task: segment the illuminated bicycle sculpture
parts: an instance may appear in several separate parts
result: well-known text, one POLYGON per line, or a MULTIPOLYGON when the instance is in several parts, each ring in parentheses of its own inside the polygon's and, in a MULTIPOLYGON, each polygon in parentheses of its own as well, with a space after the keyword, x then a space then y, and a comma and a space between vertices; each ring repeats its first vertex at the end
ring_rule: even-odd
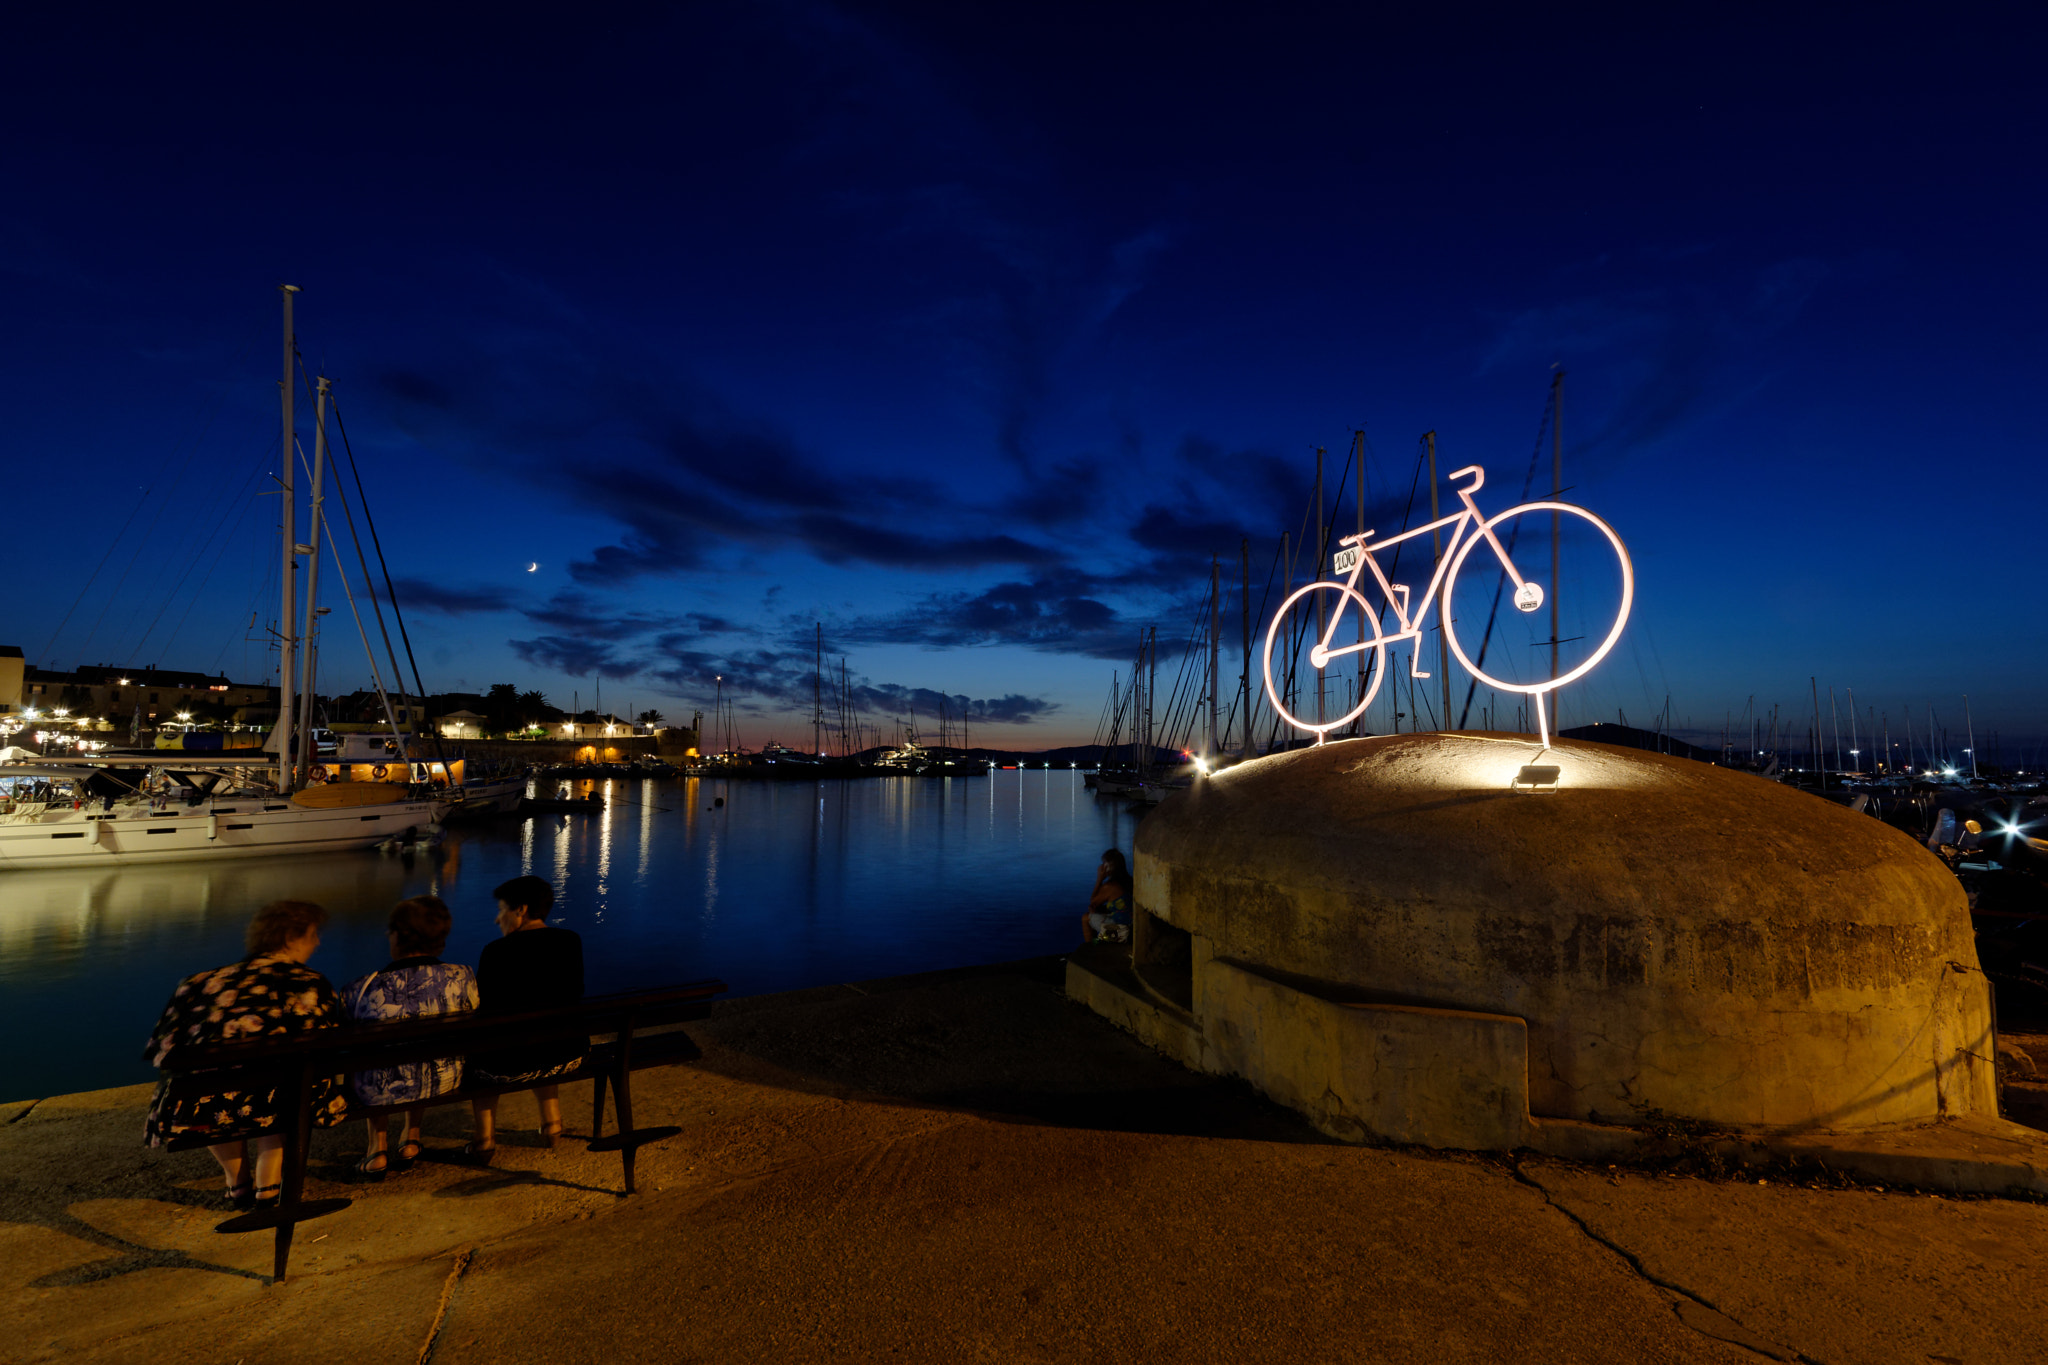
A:
MULTIPOLYGON (((1275 614, 1265 642, 1263 664, 1266 693, 1277 714, 1295 728, 1315 734, 1320 745, 1329 733, 1351 723, 1373 702, 1385 674, 1388 647, 1406 641, 1419 641, 1430 604, 1449 599, 1455 579, 1476 547, 1486 545, 1513 586, 1512 602, 1522 613, 1534 613, 1546 602, 1545 586, 1517 568, 1496 529, 1514 518, 1543 511, 1584 521, 1604 537, 1619 561, 1621 590, 1618 611, 1611 627, 1591 654, 1570 671, 1533 683, 1512 682, 1484 673, 1460 641, 1447 611, 1442 626, 1450 650, 1473 678, 1498 691, 1530 695, 1544 748, 1549 741, 1543 696, 1585 675, 1607 655, 1622 634, 1633 600, 1633 570, 1623 542, 1608 523, 1584 508, 1553 500, 1518 504, 1487 519, 1472 499, 1484 482, 1484 469, 1472 465, 1449 475, 1452 484, 1470 475, 1470 485, 1455 489, 1465 509, 1396 536, 1372 543, 1372 532, 1343 538, 1332 567, 1345 581, 1315 580, 1290 595, 1275 614), (1311 722, 1291 714, 1273 674, 1273 656, 1293 609, 1320 594, 1335 594, 1335 602, 1315 604, 1328 612, 1307 660, 1318 673, 1345 656, 1374 653, 1371 681, 1350 709, 1334 720, 1311 722), (1440 529, 1448 527, 1450 540, 1413 618, 1409 614, 1412 597, 1409 585, 1391 583, 1374 556, 1377 552, 1440 529), (1397 632, 1383 633, 1379 616, 1358 588, 1367 568, 1401 627, 1397 632), (1349 606, 1355 605, 1360 623, 1357 643, 1335 644, 1349 606)), ((1429 677, 1411 661, 1413 677, 1429 677)))

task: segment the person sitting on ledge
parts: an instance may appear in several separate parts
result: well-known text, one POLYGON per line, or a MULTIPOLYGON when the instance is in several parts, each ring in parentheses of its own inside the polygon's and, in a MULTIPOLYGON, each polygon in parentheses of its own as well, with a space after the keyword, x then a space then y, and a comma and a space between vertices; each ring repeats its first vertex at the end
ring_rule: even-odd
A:
MULTIPOLYGON (((482 1013, 511 1014, 579 1003, 584 993, 583 947, 577 933, 546 924, 555 896, 547 881, 527 874, 495 888, 501 938, 484 946, 476 972, 482 1013)), ((558 1085, 546 1082, 577 1070, 587 1054, 587 1042, 564 1040, 470 1059, 469 1068, 475 1083, 510 1088, 532 1082, 541 1117, 540 1134, 551 1148, 558 1145, 562 1129, 558 1085)), ((472 1100, 477 1133, 465 1152, 477 1164, 488 1164, 495 1152, 495 1095, 472 1100)))
MULTIPOLYGON (((304 964, 318 947, 326 910, 306 901, 275 901, 257 910, 246 931, 247 955, 237 963, 188 977, 177 987, 151 1035, 143 1059, 158 1067, 175 1046, 208 1046, 263 1037, 291 1035, 343 1025, 348 1015, 327 979, 304 964)), ((283 1162, 282 1104, 276 1085, 260 1089, 219 1089, 202 1070, 160 1079, 146 1122, 145 1144, 161 1148, 172 1138, 203 1136, 224 1173, 227 1200, 239 1209, 278 1202, 283 1162)), ((313 1084, 312 1113, 315 1126, 332 1127, 345 1117, 347 1100, 340 1076, 322 1076, 313 1084)))
MULTIPOLYGON (((464 1012, 477 1008, 479 996, 476 977, 468 966, 440 961, 452 924, 450 909, 438 897, 422 896, 399 902, 388 919, 387 936, 392 962, 347 986, 341 996, 351 1019, 362 1024, 464 1012)), ((460 1088, 464 1064, 461 1058, 439 1058, 358 1072, 351 1080, 355 1097, 368 1106, 410 1105, 460 1088)), ((367 1180, 380 1181, 388 1171, 409 1171, 419 1157, 423 1104, 404 1110, 404 1134, 396 1158, 387 1158, 388 1120, 384 1115, 368 1117, 369 1148, 355 1169, 367 1180)))
POLYGON ((1120 942, 1129 940, 1132 918, 1133 883, 1123 854, 1115 847, 1104 852, 1087 912, 1082 921, 1084 943, 1093 941, 1099 936, 1120 942))

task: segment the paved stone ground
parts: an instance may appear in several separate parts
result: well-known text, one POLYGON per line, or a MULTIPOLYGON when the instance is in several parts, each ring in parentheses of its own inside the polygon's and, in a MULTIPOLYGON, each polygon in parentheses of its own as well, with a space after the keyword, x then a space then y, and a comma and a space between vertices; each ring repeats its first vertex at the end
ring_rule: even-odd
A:
MULTIPOLYGON (((1039 963, 735 1002, 700 1027, 703 1061, 636 1076, 638 1118, 683 1126, 682 1136, 642 1153, 640 1196, 619 1198, 617 1157, 538 1148, 527 1101, 508 1100, 498 1165, 481 1172, 446 1159, 465 1137, 466 1115, 444 1108, 429 1120, 430 1162, 375 1187, 335 1183, 362 1146, 359 1127, 321 1135, 309 1195, 349 1194, 353 1208, 303 1227, 289 1282, 268 1286, 269 1237, 220 1237, 211 1160, 139 1147, 144 1087, 53 1099, 0 1114, 0 1360, 465 1362, 516 1361, 1654 1361, 1996 1362, 2038 1360, 2047 1342, 2048 1206, 1862 1189, 1825 1190, 1334 1145, 1242 1087, 1181 1071, 1060 997, 1058 964, 1039 963)), ((587 1088, 566 1102, 571 1130, 588 1132, 587 1088)))

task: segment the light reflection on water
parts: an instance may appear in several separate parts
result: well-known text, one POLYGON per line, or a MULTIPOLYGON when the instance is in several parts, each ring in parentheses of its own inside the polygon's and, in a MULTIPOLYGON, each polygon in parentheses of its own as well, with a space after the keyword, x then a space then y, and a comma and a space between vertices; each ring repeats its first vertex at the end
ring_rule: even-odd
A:
POLYGON ((444 896, 456 913, 447 959, 472 963, 493 930, 491 888, 527 871, 555 882, 559 923, 583 934, 590 990, 605 991, 719 975, 736 996, 1057 952, 1074 945, 1100 850, 1115 844, 1129 853, 1135 820, 1114 801, 1097 802, 1073 771, 999 770, 986 777, 810 783, 620 780, 577 784, 606 798, 602 816, 548 816, 455 827, 440 851, 411 858, 365 853, 96 870, 13 872, 0 876, 0 1038, 0 1101, 149 1080, 139 1052, 160 1008, 181 976, 238 958, 249 912, 270 899, 319 901, 332 914, 313 964, 339 986, 388 960, 383 924, 394 902, 423 892, 444 896))

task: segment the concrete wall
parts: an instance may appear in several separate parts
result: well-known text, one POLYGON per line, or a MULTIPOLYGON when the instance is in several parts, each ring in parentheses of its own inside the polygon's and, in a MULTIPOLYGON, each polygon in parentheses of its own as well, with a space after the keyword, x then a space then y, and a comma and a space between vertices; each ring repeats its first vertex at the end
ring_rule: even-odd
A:
POLYGON ((1385 1141, 1472 1150, 1509 1150, 1529 1144, 1532 1130, 1527 1105, 1527 1039, 1523 1020, 1498 1015, 1346 1000, 1341 986, 1278 979, 1247 964, 1215 957, 1199 936, 1193 941, 1192 1009, 1183 1009, 1161 986, 1169 986, 1108 952, 1070 955, 1066 994, 1193 1070, 1244 1078, 1272 1099, 1300 1111, 1323 1132, 1347 1141, 1385 1141))
MULTIPOLYGON (((459 749, 472 759, 497 764, 565 765, 578 762, 627 761, 642 755, 656 755, 656 741, 649 737, 617 737, 609 740, 538 740, 524 741, 457 739, 442 739, 441 744, 451 755, 459 749)), ((433 740, 423 740, 424 751, 431 753, 433 740)))
MULTIPOLYGON (((1752 777, 1651 754, 1564 743, 1547 756, 1566 770, 1557 796, 1513 796, 1506 779, 1532 746, 1426 734, 1340 743, 1245 764, 1166 802, 1139 827, 1135 870, 1137 908, 1194 935, 1198 993, 1204 951, 1282 980, 1324 981, 1375 1003, 1525 1020, 1529 1111, 1539 1116, 1619 1124, 1672 1115, 1738 1129, 1851 1128, 1995 1112, 1989 993, 1977 963, 1965 900, 1951 873, 1911 840, 1864 816, 1752 777)), ((1266 1070, 1297 1089, 1286 1064, 1253 1062, 1256 1039, 1234 1045, 1232 1071, 1266 1070)), ((1198 998, 1192 1010, 1206 1037, 1219 1032, 1198 998)), ((1301 1045, 1290 1032, 1272 1046, 1283 1052, 1301 1045)))
POLYGON ((1523 1144, 1528 1124, 1528 1053, 1525 1021, 1508 1016, 1413 1006, 1342 1002, 1266 975, 1247 964, 1212 957, 1196 969, 1196 1017, 1202 1021, 1206 1070, 1244 1077, 1277 1101, 1301 1111, 1327 1133, 1354 1141, 1368 1138, 1474 1150, 1511 1149, 1523 1144))

